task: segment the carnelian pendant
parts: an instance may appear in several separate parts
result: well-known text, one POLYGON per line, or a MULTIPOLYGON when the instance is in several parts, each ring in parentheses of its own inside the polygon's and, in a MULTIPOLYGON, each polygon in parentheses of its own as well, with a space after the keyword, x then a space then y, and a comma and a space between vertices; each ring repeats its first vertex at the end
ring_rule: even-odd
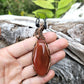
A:
POLYGON ((40 39, 39 39, 36 44, 33 51, 33 61, 34 69, 38 75, 42 76, 46 75, 49 69, 50 55, 47 45, 45 41, 46 40, 40 39))

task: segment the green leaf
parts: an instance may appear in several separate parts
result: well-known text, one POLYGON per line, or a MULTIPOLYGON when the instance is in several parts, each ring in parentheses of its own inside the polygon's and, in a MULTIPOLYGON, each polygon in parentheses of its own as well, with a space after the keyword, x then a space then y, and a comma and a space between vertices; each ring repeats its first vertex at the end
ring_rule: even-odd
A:
POLYGON ((35 11, 32 12, 34 13, 36 17, 39 17, 40 15, 40 18, 45 18, 45 14, 47 18, 52 18, 54 16, 53 12, 47 9, 39 9, 35 11), (38 14, 37 15, 37 13, 38 13, 38 14))
POLYGON ((25 15, 25 12, 23 11, 21 11, 20 15, 23 16, 25 15))
POLYGON ((56 14, 57 19, 58 18, 67 11, 68 11, 75 2, 75 0, 74 0, 71 2, 66 6, 66 4, 62 9, 61 7, 57 9, 56 14))
POLYGON ((73 2, 77 1, 75 0, 60 0, 58 4, 58 9, 62 8, 73 2))
POLYGON ((36 3, 35 4, 41 7, 49 9, 54 9, 54 7, 52 3, 48 1, 42 0, 37 0, 32 2, 36 3))
POLYGON ((12 14, 9 10, 8 13, 9 15, 13 15, 12 14))
POLYGON ((56 1, 54 0, 46 0, 52 3, 56 1))
POLYGON ((5 2, 7 0, 2 0, 0 1, 5 2))

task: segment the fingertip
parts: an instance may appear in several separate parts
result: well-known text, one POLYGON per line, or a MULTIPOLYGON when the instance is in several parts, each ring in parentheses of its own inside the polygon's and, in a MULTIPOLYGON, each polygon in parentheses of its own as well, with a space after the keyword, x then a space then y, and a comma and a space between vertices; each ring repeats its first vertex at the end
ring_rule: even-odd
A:
POLYGON ((62 40, 62 44, 63 44, 65 48, 68 47, 68 40, 64 38, 59 39, 62 40))
POLYGON ((55 41, 57 37, 56 33, 52 32, 46 32, 48 33, 44 33, 44 36, 47 43, 49 43, 55 41))
POLYGON ((54 70, 50 70, 51 72, 52 77, 51 75, 52 79, 55 75, 55 71, 54 70))
POLYGON ((66 55, 64 51, 65 50, 61 50, 51 55, 51 65, 52 65, 56 63, 66 57, 64 56, 66 55))
POLYGON ((50 77, 53 77, 55 75, 55 71, 54 70, 50 70, 49 73, 50 77))
POLYGON ((66 54, 64 50, 60 50, 62 51, 58 51, 60 60, 59 61, 63 59, 64 57, 65 59, 66 54))
POLYGON ((52 79, 55 75, 55 71, 53 70, 49 70, 48 74, 43 78, 44 83, 45 83, 52 79))
POLYGON ((62 59, 65 58, 66 54, 65 51, 62 50, 63 55, 62 58, 62 59))

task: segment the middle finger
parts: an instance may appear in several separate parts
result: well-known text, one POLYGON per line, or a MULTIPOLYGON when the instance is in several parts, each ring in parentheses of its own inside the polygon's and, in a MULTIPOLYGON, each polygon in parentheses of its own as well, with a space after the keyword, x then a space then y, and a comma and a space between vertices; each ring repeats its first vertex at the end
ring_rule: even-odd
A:
MULTIPOLYGON (((64 39, 60 39, 58 40, 53 42, 49 44, 48 45, 50 52, 50 54, 54 54, 54 53, 63 49, 67 47, 68 44, 66 40, 64 39)), ((32 64, 32 52, 30 52, 28 53, 23 56, 22 56, 16 60, 23 66, 21 67, 24 67, 32 64)))

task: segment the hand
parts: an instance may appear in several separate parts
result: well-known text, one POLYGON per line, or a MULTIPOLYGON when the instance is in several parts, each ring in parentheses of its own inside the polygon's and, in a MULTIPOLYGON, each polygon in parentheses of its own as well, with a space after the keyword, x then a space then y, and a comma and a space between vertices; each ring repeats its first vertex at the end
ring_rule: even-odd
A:
MULTIPOLYGON (((54 77, 55 73, 53 70, 49 70, 48 74, 43 77, 41 77, 37 75, 36 74, 36 73, 33 68, 32 59, 32 51, 36 42, 37 42, 37 38, 36 37, 32 37, 30 38, 25 40, 14 44, 5 48, 1 49, 0 50, 0 84, 43 84, 47 82, 54 77)), ((50 50, 51 61, 51 65, 55 64, 56 63, 65 57, 65 52, 62 50, 68 46, 68 44, 67 40, 63 38, 61 39, 56 40, 57 37, 55 33, 51 32, 47 32, 49 33, 44 34, 44 36, 46 40, 46 41, 48 44, 48 46, 50 50)))

